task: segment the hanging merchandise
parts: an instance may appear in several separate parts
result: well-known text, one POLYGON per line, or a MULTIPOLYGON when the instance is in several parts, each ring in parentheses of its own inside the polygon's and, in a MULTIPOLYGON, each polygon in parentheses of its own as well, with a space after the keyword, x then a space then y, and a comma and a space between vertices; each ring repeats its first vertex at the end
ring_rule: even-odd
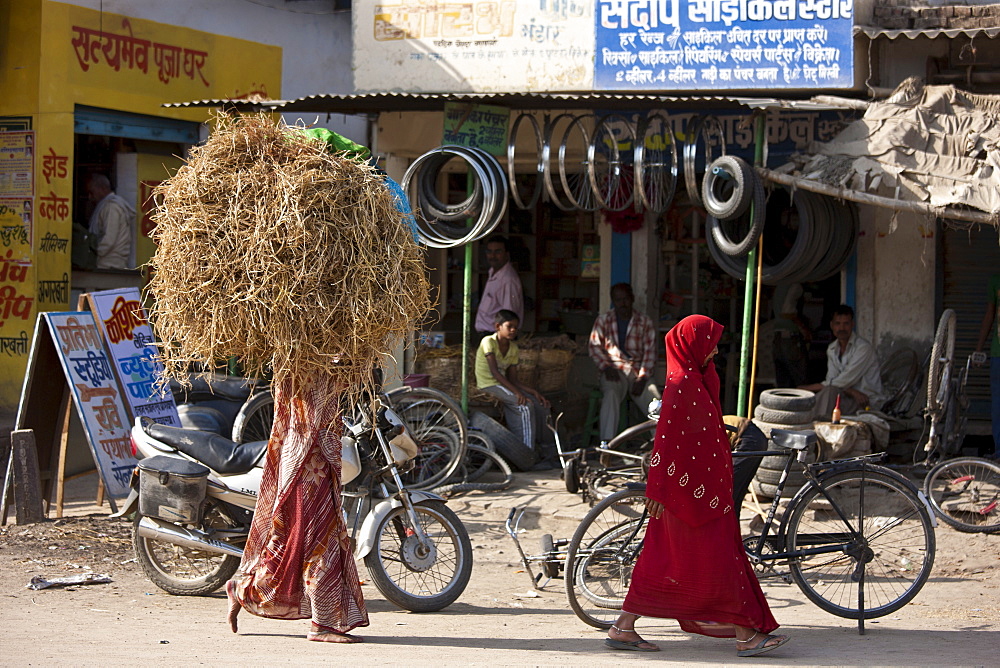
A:
POLYGON ((414 215, 420 243, 432 248, 450 248, 464 245, 483 238, 495 229, 506 213, 508 185, 506 174, 494 157, 479 148, 447 145, 427 152, 416 159, 407 170, 400 185, 410 200, 418 203, 418 208, 414 215), (464 160, 470 169, 473 181, 470 194, 465 200, 453 204, 441 202, 435 193, 437 178, 446 163, 455 158, 464 160), (476 221, 470 226, 465 223, 471 219, 476 221))

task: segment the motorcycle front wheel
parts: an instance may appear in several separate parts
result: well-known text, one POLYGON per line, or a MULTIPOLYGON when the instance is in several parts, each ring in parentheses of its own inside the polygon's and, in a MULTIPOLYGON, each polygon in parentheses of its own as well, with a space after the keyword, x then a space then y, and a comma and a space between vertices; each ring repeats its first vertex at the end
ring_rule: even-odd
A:
POLYGON ((387 599, 401 608, 414 612, 431 612, 441 610, 455 601, 462 594, 470 579, 473 559, 471 544, 467 531, 456 514, 441 501, 427 501, 413 507, 428 542, 422 546, 404 507, 395 508, 379 523, 374 546, 363 560, 377 588, 387 599))
POLYGON ((240 559, 234 556, 189 548, 159 540, 142 537, 139 533, 139 523, 143 516, 137 512, 133 528, 133 546, 138 562, 149 579, 159 588, 171 594, 185 596, 204 595, 217 591, 233 576, 240 564, 240 559))

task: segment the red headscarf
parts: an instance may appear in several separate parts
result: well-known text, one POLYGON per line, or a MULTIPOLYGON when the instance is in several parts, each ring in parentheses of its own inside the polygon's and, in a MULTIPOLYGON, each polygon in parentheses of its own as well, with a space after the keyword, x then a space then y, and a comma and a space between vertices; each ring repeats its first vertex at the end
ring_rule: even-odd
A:
POLYGON ((683 319, 666 334, 667 375, 648 478, 646 496, 664 504, 666 510, 692 526, 698 526, 719 518, 732 510, 732 465, 719 397, 720 381, 713 362, 704 363, 721 338, 724 327, 706 316, 692 315, 683 319))

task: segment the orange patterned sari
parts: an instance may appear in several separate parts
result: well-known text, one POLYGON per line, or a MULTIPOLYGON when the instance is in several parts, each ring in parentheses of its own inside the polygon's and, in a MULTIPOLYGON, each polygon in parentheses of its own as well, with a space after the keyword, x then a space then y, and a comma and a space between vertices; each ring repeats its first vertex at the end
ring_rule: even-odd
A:
POLYGON ((236 597, 244 609, 258 616, 281 619, 310 619, 322 629, 344 633, 369 623, 342 511, 340 492, 341 451, 338 389, 331 379, 323 378, 311 383, 305 392, 296 393, 288 382, 275 387, 275 420, 269 441, 260 492, 235 589, 236 597))

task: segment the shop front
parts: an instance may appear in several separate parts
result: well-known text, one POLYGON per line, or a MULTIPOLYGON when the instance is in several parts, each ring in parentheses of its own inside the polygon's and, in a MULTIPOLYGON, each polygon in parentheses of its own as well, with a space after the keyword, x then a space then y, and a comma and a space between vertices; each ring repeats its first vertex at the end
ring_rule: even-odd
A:
POLYGON ((76 309, 77 295, 87 291, 143 284, 142 267, 152 255, 151 193, 157 184, 176 170, 187 150, 204 136, 204 111, 163 108, 169 100, 201 98, 238 99, 253 95, 280 95, 282 50, 278 47, 48 0, 4 1, 0 1, 0 24, 3 68, 0 72, 0 199, 0 261, 0 411, 11 415, 16 408, 38 312, 76 309), (85 238, 95 203, 88 199, 87 182, 95 174, 102 175, 134 211, 132 249, 125 269, 96 270, 88 259, 85 238), (240 67, 252 61, 253 68, 240 67))

